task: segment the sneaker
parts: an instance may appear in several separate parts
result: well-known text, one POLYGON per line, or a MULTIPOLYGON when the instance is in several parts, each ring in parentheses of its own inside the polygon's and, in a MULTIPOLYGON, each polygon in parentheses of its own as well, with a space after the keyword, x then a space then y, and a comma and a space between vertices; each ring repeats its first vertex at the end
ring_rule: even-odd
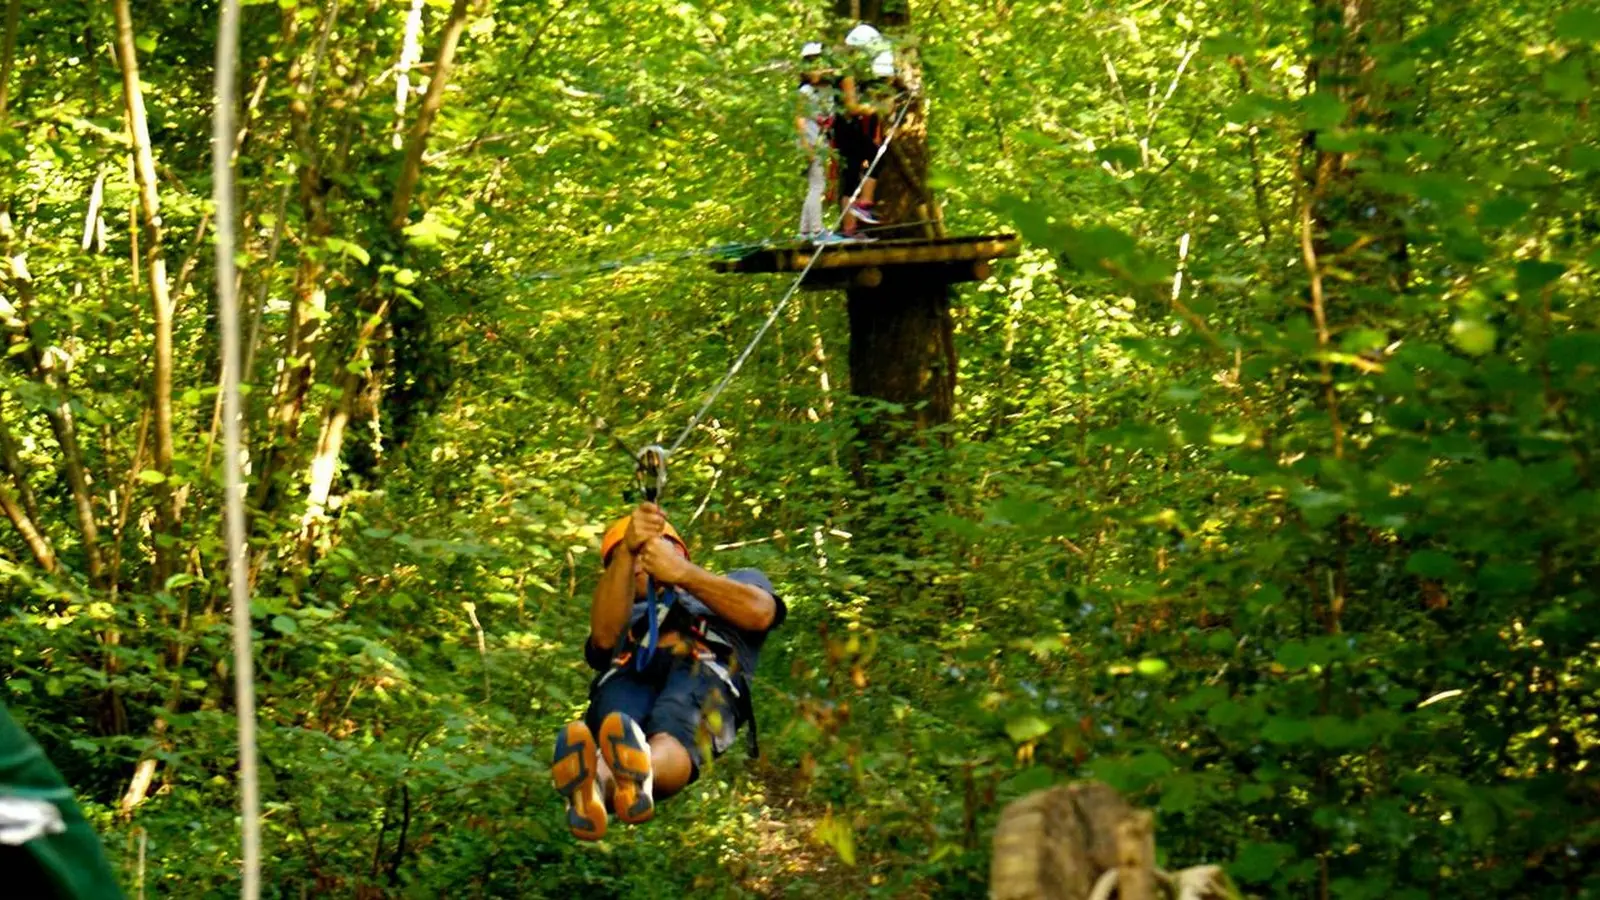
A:
POLYGON ((851 207, 850 211, 857 221, 870 225, 875 225, 880 224, 881 220, 872 213, 865 205, 859 203, 851 207))
POLYGON ((588 726, 582 721, 568 723, 557 736, 551 771, 556 788, 566 801, 568 827, 577 839, 589 841, 601 840, 606 830, 607 812, 598 779, 596 742, 588 726))
POLYGON ((600 751, 611 772, 614 786, 613 807, 619 820, 629 824, 641 824, 653 818, 653 772, 650 749, 645 733, 632 718, 621 712, 613 712, 603 720, 599 734, 600 751))
POLYGON ((830 231, 825 231, 814 238, 813 243, 817 245, 831 245, 852 242, 853 236, 835 233, 830 231))

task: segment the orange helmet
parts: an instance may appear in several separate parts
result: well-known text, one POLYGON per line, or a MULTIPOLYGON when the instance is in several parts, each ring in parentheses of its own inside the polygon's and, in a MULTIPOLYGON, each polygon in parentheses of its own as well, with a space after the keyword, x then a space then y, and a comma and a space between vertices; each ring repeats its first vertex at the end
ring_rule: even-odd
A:
MULTIPOLYGON (((602 566, 608 565, 613 551, 623 541, 631 520, 631 516, 620 518, 607 529, 602 538, 601 545, 601 556, 602 566)), ((686 560, 690 555, 688 549, 682 538, 671 525, 667 524, 664 530, 663 537, 675 544, 686 560)))

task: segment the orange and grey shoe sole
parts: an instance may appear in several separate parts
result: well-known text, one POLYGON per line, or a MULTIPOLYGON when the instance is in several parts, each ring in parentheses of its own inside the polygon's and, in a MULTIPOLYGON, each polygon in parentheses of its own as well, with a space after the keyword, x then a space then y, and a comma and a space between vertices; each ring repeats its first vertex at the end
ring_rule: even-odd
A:
POLYGON ((653 770, 649 744, 641 728, 631 718, 620 712, 613 712, 602 721, 598 738, 601 753, 611 772, 614 785, 613 807, 619 820, 629 824, 640 824, 650 820, 654 813, 653 790, 653 770))
POLYGON ((598 782, 596 741, 585 723, 579 721, 568 724, 558 733, 551 769, 557 791, 567 800, 567 824, 573 835, 581 840, 598 841, 605 835, 608 815, 598 782))

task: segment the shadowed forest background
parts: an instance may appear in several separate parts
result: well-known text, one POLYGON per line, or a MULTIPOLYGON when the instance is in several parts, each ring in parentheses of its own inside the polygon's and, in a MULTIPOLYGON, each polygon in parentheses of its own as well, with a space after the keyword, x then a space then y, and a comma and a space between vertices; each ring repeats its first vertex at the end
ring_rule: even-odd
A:
MULTIPOLYGON (((763 567, 793 611, 766 649, 756 689, 763 757, 735 750, 648 825, 581 847, 567 833, 544 766, 553 729, 582 711, 588 674, 581 655, 601 529, 623 511, 632 472, 605 429, 638 447, 681 429, 788 284, 784 278, 718 275, 685 250, 792 235, 804 186, 791 104, 799 44, 847 30, 830 5, 779 0, 257 0, 245 3, 238 158, 251 517, 269 897, 982 897, 994 815, 1026 790, 1097 777, 1157 810, 1159 845, 1174 865, 1215 860, 1255 897, 1564 898, 1598 894, 1600 411, 1600 134, 1591 107, 1600 66, 1600 6, 1561 1, 890 0, 927 98, 928 185, 952 234, 1020 233, 1024 254, 954 294, 955 390, 949 422, 851 395, 844 295, 801 293, 671 466, 665 506, 708 568, 763 567)), ((237 883, 236 757, 221 506, 209 140, 216 13, 212 2, 8 0, 0 81, 0 633, 4 699, 78 791, 129 886, 161 897, 228 897, 237 883)))

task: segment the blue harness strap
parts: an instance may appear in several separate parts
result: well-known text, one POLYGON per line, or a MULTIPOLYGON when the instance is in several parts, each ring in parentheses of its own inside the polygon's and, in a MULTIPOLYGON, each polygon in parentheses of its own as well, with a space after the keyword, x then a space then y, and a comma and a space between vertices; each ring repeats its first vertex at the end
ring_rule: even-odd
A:
MULTIPOLYGON (((657 585, 652 575, 647 581, 647 614, 648 632, 646 638, 640 645, 634 657, 634 665, 637 671, 644 671, 652 659, 659 642, 660 614, 657 599, 657 585)), ((676 593, 674 588, 668 587, 663 594, 665 604, 669 610, 676 601, 676 593)))

